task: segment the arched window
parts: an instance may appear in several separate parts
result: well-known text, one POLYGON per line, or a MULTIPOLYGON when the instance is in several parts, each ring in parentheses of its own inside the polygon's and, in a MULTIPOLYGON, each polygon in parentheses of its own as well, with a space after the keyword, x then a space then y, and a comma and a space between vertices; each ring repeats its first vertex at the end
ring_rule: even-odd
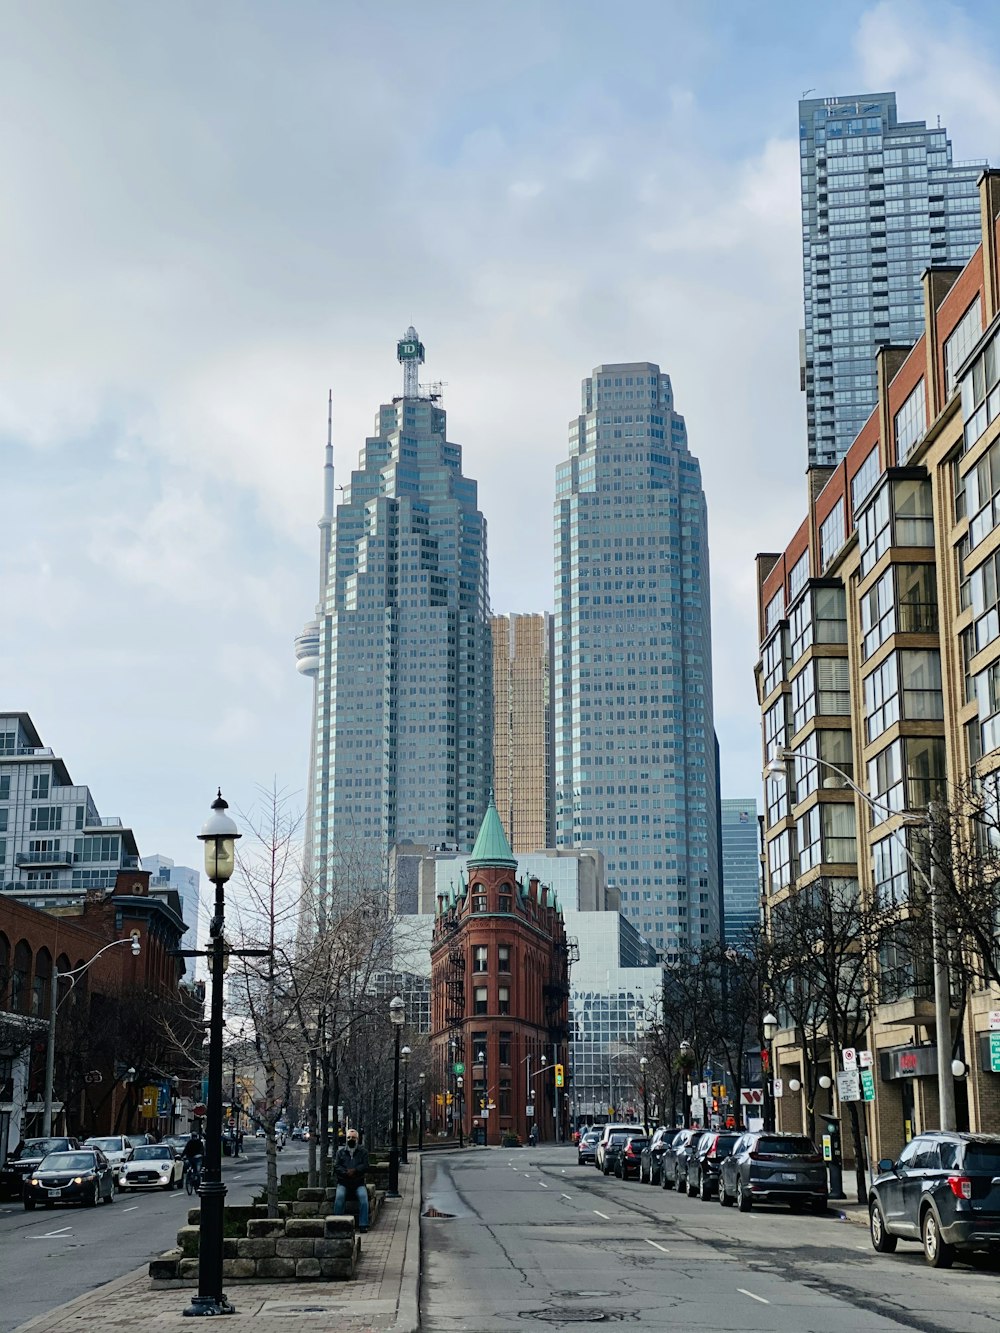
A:
POLYGON ((30 997, 29 989, 31 976, 32 957, 30 948, 25 940, 21 940, 15 948, 11 973, 11 989, 10 1008, 13 1013, 27 1013, 30 997))
POLYGON ((49 951, 43 947, 36 955, 32 989, 31 1012, 34 1017, 47 1017, 49 1012, 51 987, 52 960, 49 951))

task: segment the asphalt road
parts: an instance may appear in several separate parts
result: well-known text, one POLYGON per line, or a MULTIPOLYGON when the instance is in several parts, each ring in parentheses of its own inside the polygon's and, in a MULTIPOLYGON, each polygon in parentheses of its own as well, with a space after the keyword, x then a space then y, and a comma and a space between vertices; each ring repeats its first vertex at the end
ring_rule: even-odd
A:
POLYGON ((626 1184, 576 1164, 575 1150, 542 1145, 537 1149, 481 1149, 424 1161, 422 1333, 493 1333, 536 1326, 569 1329, 615 1323, 647 1329, 809 1333, 899 1333, 900 1328, 929 1333, 996 1333, 999 1323, 1000 1271, 977 1271, 959 1261, 951 1271, 930 1270, 917 1246, 903 1243, 893 1257, 874 1253, 865 1228, 831 1213, 826 1218, 757 1206, 748 1214, 632 1182, 626 1184), (427 1217, 428 1208, 451 1216, 427 1217))
MULTIPOLYGON (((116 1195, 114 1205, 100 1204, 95 1210, 72 1205, 27 1213, 20 1204, 0 1203, 0 1333, 5 1333, 79 1295, 143 1265, 153 1257, 176 1244, 176 1232, 185 1222, 188 1209, 198 1203, 182 1190, 174 1192, 146 1191, 116 1195)), ((246 1203, 265 1184, 266 1170, 263 1141, 246 1139, 244 1159, 222 1159, 229 1203, 246 1203)), ((288 1143, 279 1156, 279 1172, 306 1169, 307 1145, 288 1143)))

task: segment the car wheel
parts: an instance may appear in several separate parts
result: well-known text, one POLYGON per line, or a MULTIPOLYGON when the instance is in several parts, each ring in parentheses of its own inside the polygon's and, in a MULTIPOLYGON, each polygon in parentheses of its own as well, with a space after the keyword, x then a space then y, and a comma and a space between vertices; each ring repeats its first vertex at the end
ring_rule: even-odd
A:
POLYGON ((115 1193, 113 1183, 105 1199, 105 1203, 109 1205, 113 1204, 115 1201, 115 1193))
POLYGON ((664 1190, 671 1190, 674 1186, 674 1182, 667 1172, 663 1165, 661 1163, 661 1176, 662 1186, 664 1190))
POLYGON ((752 1206, 752 1198, 749 1193, 744 1189, 742 1177, 737 1177, 735 1202, 739 1211, 745 1213, 750 1211, 752 1206))
POLYGON ((896 1251, 897 1245, 897 1238, 887 1233, 881 1208, 877 1201, 873 1201, 870 1208, 870 1235, 873 1247, 878 1253, 892 1253, 896 1251))
POLYGON ((99 1201, 100 1194, 99 1187, 96 1181, 95 1182, 92 1191, 89 1197, 84 1200, 85 1206, 90 1207, 96 1207, 99 1201))
POLYGON ((697 1197, 699 1190, 699 1184, 697 1178, 693 1186, 691 1182, 690 1174, 689 1172, 687 1179, 687 1193, 690 1198, 694 1198, 697 1197))
POLYGON ((719 1201, 722 1207, 728 1207, 732 1206, 733 1202, 729 1197, 726 1191, 724 1182, 720 1174, 719 1187, 719 1201))
POLYGON ((36 1201, 29 1199, 24 1199, 23 1202, 25 1211, 33 1211, 36 1206, 36 1201))
POLYGON ((698 1188, 698 1197, 703 1201, 709 1201, 711 1194, 711 1190, 703 1173, 699 1173, 698 1188))
POLYGON ((954 1247, 943 1240, 940 1230, 940 1224, 933 1209, 928 1207, 923 1217, 921 1229, 925 1258, 928 1264, 935 1268, 950 1268, 955 1256, 954 1247))

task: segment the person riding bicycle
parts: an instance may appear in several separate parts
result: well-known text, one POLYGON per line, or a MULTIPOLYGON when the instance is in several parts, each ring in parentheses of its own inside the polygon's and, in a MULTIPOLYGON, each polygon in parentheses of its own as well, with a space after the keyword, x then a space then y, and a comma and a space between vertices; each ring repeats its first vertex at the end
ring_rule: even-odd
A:
POLYGON ((185 1145, 181 1156, 186 1171, 194 1171, 195 1175, 200 1179, 202 1163, 204 1152, 204 1141, 196 1130, 189 1138, 185 1145))

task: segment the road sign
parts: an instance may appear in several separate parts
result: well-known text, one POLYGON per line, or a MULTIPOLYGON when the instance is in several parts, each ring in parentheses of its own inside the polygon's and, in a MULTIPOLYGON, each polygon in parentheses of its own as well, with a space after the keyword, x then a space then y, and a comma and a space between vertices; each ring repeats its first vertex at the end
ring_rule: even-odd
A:
POLYGON ((709 1084, 705 1081, 699 1082, 699 1095, 702 1100, 707 1100, 709 1093, 709 1084))
POLYGON ((87 1072, 84 1077, 85 1084, 92 1085, 100 1084, 103 1080, 103 1076, 101 1071, 95 1069, 87 1072))
POLYGON ((192 1109, 192 1115, 197 1118, 204 1117, 207 1113, 207 1106, 203 1103, 196 1103, 192 1109))
POLYGON ((741 1104, 745 1106, 755 1106, 763 1104, 764 1095, 762 1089, 745 1088, 741 1090, 741 1104))
POLYGON ((995 1031, 1000 1030, 1000 1010, 989 1011, 989 1027, 991 1031, 995 1031))
POLYGON ((527 1104, 525 1110, 526 1116, 533 1117, 535 1113, 535 1109, 533 1104, 527 1104))
POLYGON ((857 1055, 858 1067, 862 1069, 870 1069, 873 1065, 873 1056, 871 1050, 858 1050, 857 1055))
POLYGON ((228 1128, 233 1129, 236 1127, 236 1121, 234 1117, 229 1117, 228 1122, 228 1128))
POLYGON ((1000 1033, 990 1033, 990 1049, 991 1071, 1000 1073, 1000 1033))
POLYGON ((861 1077, 855 1070, 837 1072, 837 1082, 838 1096, 841 1102, 854 1101, 862 1100, 861 1077))
POLYGON ((775 1098, 783 1098, 783 1080, 779 1078, 773 1079, 772 1086, 773 1094, 775 1098))
POLYGON ((462 1062, 456 1062, 453 1066, 453 1073, 456 1075, 463 1075, 465 1071, 465 1064, 462 1062))
POLYGON ((860 1080, 863 1096, 863 1100, 867 1102, 874 1101, 875 1097, 874 1076, 872 1070, 867 1068, 860 1071, 860 1080))
POLYGON ((842 1058, 844 1069, 850 1071, 856 1070, 858 1062, 857 1056, 857 1052, 855 1048, 845 1048, 842 1052, 842 1058))

